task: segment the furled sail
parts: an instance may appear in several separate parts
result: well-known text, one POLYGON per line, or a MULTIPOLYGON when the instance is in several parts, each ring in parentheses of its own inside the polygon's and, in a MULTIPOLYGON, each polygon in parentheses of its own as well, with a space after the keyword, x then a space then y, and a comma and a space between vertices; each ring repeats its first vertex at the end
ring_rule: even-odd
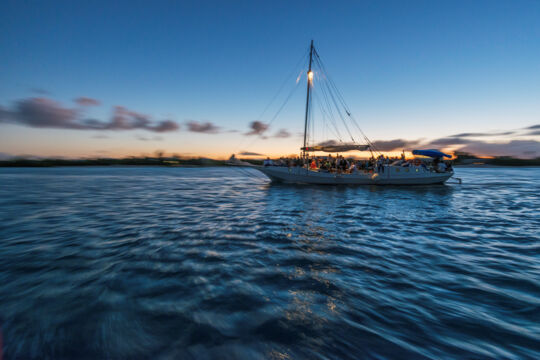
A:
POLYGON ((330 152, 336 152, 359 151, 365 151, 369 149, 369 145, 344 144, 345 145, 325 145, 327 146, 318 145, 307 147, 302 147, 301 150, 303 151, 310 152, 319 151, 332 153, 330 152))

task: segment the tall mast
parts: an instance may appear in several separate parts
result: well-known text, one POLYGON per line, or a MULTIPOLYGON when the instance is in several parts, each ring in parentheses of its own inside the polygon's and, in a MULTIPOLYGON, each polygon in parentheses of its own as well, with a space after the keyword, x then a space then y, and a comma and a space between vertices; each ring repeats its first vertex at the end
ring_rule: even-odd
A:
POLYGON ((313 40, 311 40, 310 52, 309 67, 307 74, 307 96, 306 100, 305 121, 304 133, 303 150, 303 157, 305 157, 306 152, 306 148, 307 130, 309 110, 310 98, 310 92, 311 82, 313 78, 313 74, 311 70, 312 64, 312 59, 314 47, 313 44, 313 40))

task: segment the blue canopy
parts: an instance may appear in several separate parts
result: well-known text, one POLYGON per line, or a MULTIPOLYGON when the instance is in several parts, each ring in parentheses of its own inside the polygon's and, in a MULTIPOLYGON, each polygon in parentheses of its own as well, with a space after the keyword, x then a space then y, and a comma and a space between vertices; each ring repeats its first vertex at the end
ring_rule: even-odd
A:
POLYGON ((440 152, 439 150, 433 149, 430 149, 426 150, 413 150, 412 153, 413 155, 417 155, 426 156, 434 158, 440 158, 445 157, 450 158, 453 156, 440 152))

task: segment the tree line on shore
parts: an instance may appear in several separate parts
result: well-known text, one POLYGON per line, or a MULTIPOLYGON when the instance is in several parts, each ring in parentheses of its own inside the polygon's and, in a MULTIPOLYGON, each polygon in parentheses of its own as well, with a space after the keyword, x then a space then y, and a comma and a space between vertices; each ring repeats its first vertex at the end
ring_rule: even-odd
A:
MULTIPOLYGON (((158 154, 160 156, 150 157, 103 158, 87 159, 31 158, 14 158, 0 161, 0 167, 43 167, 66 166, 227 166, 227 160, 219 160, 200 157, 192 158, 187 158, 176 156, 168 157, 158 154)), ((540 166, 540 157, 532 159, 523 159, 506 156, 493 157, 487 158, 480 158, 472 154, 456 152, 457 158, 453 160, 453 164, 458 166, 462 165, 479 166, 540 166)), ((264 159, 241 159, 255 165, 261 165, 264 159)))

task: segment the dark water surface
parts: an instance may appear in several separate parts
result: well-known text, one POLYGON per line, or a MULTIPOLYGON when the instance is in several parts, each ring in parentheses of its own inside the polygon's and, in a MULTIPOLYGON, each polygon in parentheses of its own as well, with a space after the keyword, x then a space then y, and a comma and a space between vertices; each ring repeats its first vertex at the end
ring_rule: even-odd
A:
POLYGON ((88 168, 0 169, 0 306, 5 358, 100 359, 104 358, 203 359, 333 359, 338 358, 443 359, 460 358, 539 359, 540 351, 540 168, 456 169, 465 184, 412 187, 351 187, 270 185, 265 179, 227 168, 88 168))

